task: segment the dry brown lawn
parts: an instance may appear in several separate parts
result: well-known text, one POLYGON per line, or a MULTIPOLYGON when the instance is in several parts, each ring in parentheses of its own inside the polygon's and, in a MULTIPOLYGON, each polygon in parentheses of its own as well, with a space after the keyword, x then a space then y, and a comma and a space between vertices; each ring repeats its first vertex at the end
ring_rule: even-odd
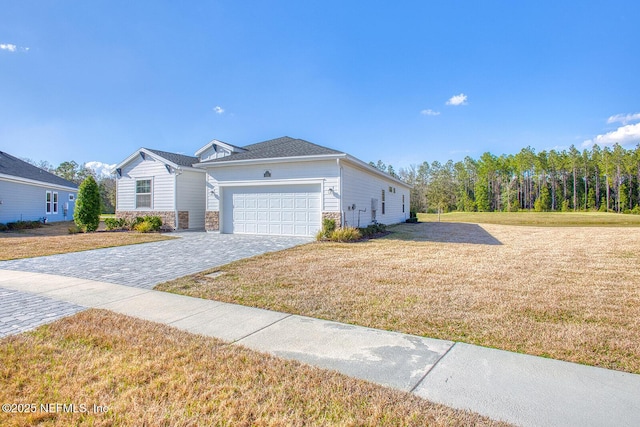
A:
POLYGON ((210 338, 190 334, 165 326, 99 310, 90 310, 27 333, 0 340, 0 403, 36 404, 36 413, 0 413, 0 426, 19 426, 40 424, 54 426, 82 425, 109 426, 194 426, 215 425, 250 426, 353 425, 414 426, 505 425, 474 414, 431 403, 408 393, 393 390, 332 372, 273 357, 210 338), (76 404, 76 409, 85 413, 66 413, 61 409, 48 413, 40 411, 40 404, 76 404), (108 409, 103 413, 93 413, 93 404, 108 409))
POLYGON ((24 230, 17 232, 0 232, 0 261, 81 251, 109 247, 151 242, 169 239, 170 237, 155 233, 115 232, 105 232, 101 231, 90 233, 69 234, 69 228, 74 226, 72 221, 47 224, 40 228, 24 230))
POLYGON ((200 274, 159 285, 158 289, 252 306, 430 337, 453 340, 636 373, 640 371, 640 228, 576 227, 530 227, 488 224, 421 223, 399 225, 388 237, 357 243, 314 243, 233 263, 220 268, 225 274, 213 279, 200 274))

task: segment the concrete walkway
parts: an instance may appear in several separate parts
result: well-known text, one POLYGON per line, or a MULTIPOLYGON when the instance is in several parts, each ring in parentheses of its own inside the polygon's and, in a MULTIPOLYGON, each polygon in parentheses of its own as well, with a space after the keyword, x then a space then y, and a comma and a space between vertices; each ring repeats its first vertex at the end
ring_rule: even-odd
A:
MULTIPOLYGON (((214 337, 286 358, 293 359, 405 391, 451 407, 468 409, 493 418, 525 426, 640 426, 640 375, 631 374, 458 343, 360 327, 253 308, 97 281, 18 271, 0 270, 0 286, 7 295, 35 298, 38 304, 66 309, 99 308, 169 325, 187 331, 214 337)), ((0 313, 0 322, 8 317, 0 313)))

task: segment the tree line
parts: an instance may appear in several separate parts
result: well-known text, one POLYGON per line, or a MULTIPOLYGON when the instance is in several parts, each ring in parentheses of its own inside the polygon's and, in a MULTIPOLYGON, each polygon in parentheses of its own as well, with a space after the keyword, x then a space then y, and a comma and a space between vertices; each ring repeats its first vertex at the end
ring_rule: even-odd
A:
POLYGON ((56 167, 46 161, 36 162, 30 159, 22 159, 27 162, 67 180, 79 185, 89 176, 93 176, 97 183, 100 195, 100 204, 102 213, 115 213, 116 201, 116 182, 114 178, 102 176, 96 176, 95 172, 83 164, 79 164, 74 161, 66 161, 61 163, 56 167))
POLYGON ((538 211, 596 211, 640 214, 640 144, 630 150, 617 144, 602 148, 596 145, 581 152, 573 145, 567 150, 554 150, 537 152, 529 146, 514 154, 497 156, 486 151, 477 160, 467 156, 463 161, 441 163, 437 161, 431 163, 425 162, 395 171, 393 167, 380 161, 370 164, 412 185, 411 196, 411 211, 419 212, 477 211, 481 212, 533 210, 538 211))

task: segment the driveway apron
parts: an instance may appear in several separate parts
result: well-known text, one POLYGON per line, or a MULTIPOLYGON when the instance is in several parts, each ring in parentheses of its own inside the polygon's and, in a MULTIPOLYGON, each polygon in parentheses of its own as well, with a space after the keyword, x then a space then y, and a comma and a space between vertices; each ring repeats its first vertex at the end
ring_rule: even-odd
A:
POLYGON ((311 242, 312 238, 302 237, 247 235, 224 234, 200 232, 180 232, 169 235, 177 238, 165 241, 101 249, 72 253, 0 262, 0 269, 61 275, 149 289, 160 283, 219 266, 241 259, 269 252, 276 251, 311 242))

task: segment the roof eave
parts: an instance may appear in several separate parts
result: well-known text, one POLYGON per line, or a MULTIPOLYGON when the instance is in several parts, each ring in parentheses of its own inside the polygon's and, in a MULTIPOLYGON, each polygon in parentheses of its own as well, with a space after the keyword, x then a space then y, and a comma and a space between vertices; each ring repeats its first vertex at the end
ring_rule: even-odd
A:
POLYGON ((59 184, 52 183, 16 176, 14 175, 0 174, 0 179, 4 179, 17 182, 29 184, 36 185, 49 188, 54 188, 66 190, 75 192, 79 191, 77 187, 66 186, 59 184))
POLYGON ((392 176, 387 173, 383 172, 376 168, 350 155, 346 155, 346 160, 368 171, 376 174, 411 189, 413 186, 403 181, 398 178, 392 176))
POLYGON ((145 154, 150 156, 166 164, 167 164, 175 169, 182 169, 183 167, 159 155, 154 153, 151 151, 144 148, 140 148, 133 153, 123 161, 115 166, 114 171, 118 169, 123 167, 132 161, 138 156, 140 152, 144 152, 145 154))
POLYGON ((202 162, 194 165, 194 167, 200 168, 215 167, 220 167, 236 165, 262 164, 281 163, 289 163, 303 161, 328 160, 340 158, 344 158, 348 155, 344 153, 337 153, 335 154, 301 156, 269 158, 249 159, 236 160, 216 161, 215 160, 202 162))

